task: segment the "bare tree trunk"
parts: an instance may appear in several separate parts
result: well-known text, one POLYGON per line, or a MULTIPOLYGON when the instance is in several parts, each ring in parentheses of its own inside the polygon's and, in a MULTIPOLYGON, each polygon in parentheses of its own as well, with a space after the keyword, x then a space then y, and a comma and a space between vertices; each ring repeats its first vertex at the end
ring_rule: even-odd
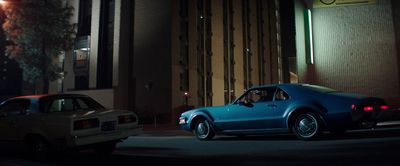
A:
POLYGON ((43 80, 43 87, 42 92, 43 94, 47 94, 49 89, 49 79, 45 78, 43 80))

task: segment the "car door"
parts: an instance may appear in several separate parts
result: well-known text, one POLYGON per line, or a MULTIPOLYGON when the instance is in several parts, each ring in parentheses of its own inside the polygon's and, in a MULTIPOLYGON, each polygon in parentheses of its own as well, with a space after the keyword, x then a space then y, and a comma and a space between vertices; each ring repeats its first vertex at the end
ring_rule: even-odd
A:
POLYGON ((260 88, 252 89, 248 91, 243 95, 234 103, 228 106, 223 118, 224 118, 223 129, 228 130, 253 130, 268 129, 273 126, 272 122, 274 106, 273 103, 273 96, 275 92, 275 87, 268 87, 264 88, 260 88))
POLYGON ((289 107, 291 102, 292 102, 290 97, 289 94, 282 89, 278 87, 274 96, 274 104, 273 102, 274 108, 274 113, 273 118, 272 120, 275 126, 273 127, 276 128, 283 128, 286 126, 286 122, 285 113, 288 108, 289 107))
POLYGON ((15 99, 6 102, 2 105, 0 107, 0 130, 1 132, 0 136, 0 140, 5 141, 20 140, 22 135, 24 131, 24 126, 21 126, 20 120, 25 118, 27 112, 26 112, 29 108, 30 101, 26 99, 15 99))

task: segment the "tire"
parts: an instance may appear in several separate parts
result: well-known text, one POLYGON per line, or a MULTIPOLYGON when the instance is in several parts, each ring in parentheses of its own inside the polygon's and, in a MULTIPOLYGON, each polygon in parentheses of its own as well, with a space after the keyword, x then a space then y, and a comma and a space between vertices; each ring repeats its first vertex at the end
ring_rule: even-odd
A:
POLYGON ((202 140, 211 140, 214 136, 215 134, 212 128, 211 127, 210 122, 207 120, 202 118, 197 121, 194 127, 194 133, 197 139, 202 140))
POLYGON ((35 160, 43 161, 48 159, 51 150, 49 144, 41 137, 37 136, 33 136, 26 139, 26 148, 29 156, 35 160))
POLYGON ((113 152, 115 150, 116 142, 114 141, 110 141, 112 142, 106 142, 97 144, 94 149, 99 156, 110 156, 113 152))
POLYGON ((310 112, 305 112, 307 113, 302 113, 296 116, 296 117, 292 126, 292 131, 294 135, 298 138, 302 140, 312 140, 317 138, 321 133, 321 123, 319 119, 315 114, 310 112))

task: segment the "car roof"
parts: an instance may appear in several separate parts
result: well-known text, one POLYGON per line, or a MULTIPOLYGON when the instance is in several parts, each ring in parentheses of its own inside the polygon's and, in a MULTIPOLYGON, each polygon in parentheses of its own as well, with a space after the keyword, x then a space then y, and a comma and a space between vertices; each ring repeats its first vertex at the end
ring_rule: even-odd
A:
POLYGON ((8 100, 15 99, 38 99, 50 97, 56 97, 54 98, 63 97, 87 97, 86 95, 78 94, 39 94, 35 95, 30 95, 20 96, 14 97, 8 100))
POLYGON ((285 83, 281 84, 270 84, 255 86, 249 89, 265 88, 267 87, 280 86, 300 86, 305 85, 307 84, 293 83, 285 83))

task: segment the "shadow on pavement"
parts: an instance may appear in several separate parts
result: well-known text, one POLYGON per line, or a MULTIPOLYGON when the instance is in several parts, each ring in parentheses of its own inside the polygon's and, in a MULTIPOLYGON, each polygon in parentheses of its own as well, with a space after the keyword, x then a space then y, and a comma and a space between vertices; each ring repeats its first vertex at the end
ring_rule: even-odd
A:
MULTIPOLYGON (((378 138, 382 138, 399 137, 400 135, 400 128, 380 128, 382 129, 372 130, 357 130, 349 131, 343 134, 338 135, 332 134, 328 132, 324 132, 318 139, 312 141, 321 141, 344 140, 357 139, 378 138)), ((267 140, 276 141, 281 141, 298 140, 298 138, 291 134, 266 134, 262 135, 251 135, 229 136, 219 136, 214 138, 214 140, 223 141, 269 141, 267 140)))
MULTIPOLYGON (((232 166, 241 165, 322 165, 361 165, 365 166, 370 165, 400 165, 400 161, 396 157, 400 148, 400 142, 396 139, 391 139, 380 141, 368 140, 368 143, 357 140, 371 138, 391 138, 400 137, 400 128, 391 128, 393 129, 379 130, 351 131, 343 136, 334 136, 328 133, 324 134, 316 144, 309 145, 306 149, 295 149, 287 152, 283 150, 279 154, 285 155, 275 155, 274 153, 238 156, 229 156, 225 155, 219 156, 202 155, 192 156, 166 156, 162 156, 157 154, 166 153, 179 154, 174 152, 181 150, 176 148, 154 147, 118 147, 116 153, 107 157, 101 157, 91 150, 81 151, 80 153, 70 154, 55 153, 52 158, 45 161, 31 161, 28 156, 11 147, 0 146, 0 165, 24 166, 27 165, 40 166, 47 165, 108 165, 112 166, 127 165, 186 165, 195 166, 199 165, 203 166, 216 165, 228 165, 232 166), (341 143, 331 143, 327 141, 348 140, 350 141, 338 141, 341 143), (121 155, 118 152, 123 152, 121 155)), ((298 140, 295 136, 287 134, 285 135, 278 135, 251 136, 242 137, 226 136, 216 137, 215 141, 279 141, 288 142, 289 145, 295 145, 292 140, 298 140)))

